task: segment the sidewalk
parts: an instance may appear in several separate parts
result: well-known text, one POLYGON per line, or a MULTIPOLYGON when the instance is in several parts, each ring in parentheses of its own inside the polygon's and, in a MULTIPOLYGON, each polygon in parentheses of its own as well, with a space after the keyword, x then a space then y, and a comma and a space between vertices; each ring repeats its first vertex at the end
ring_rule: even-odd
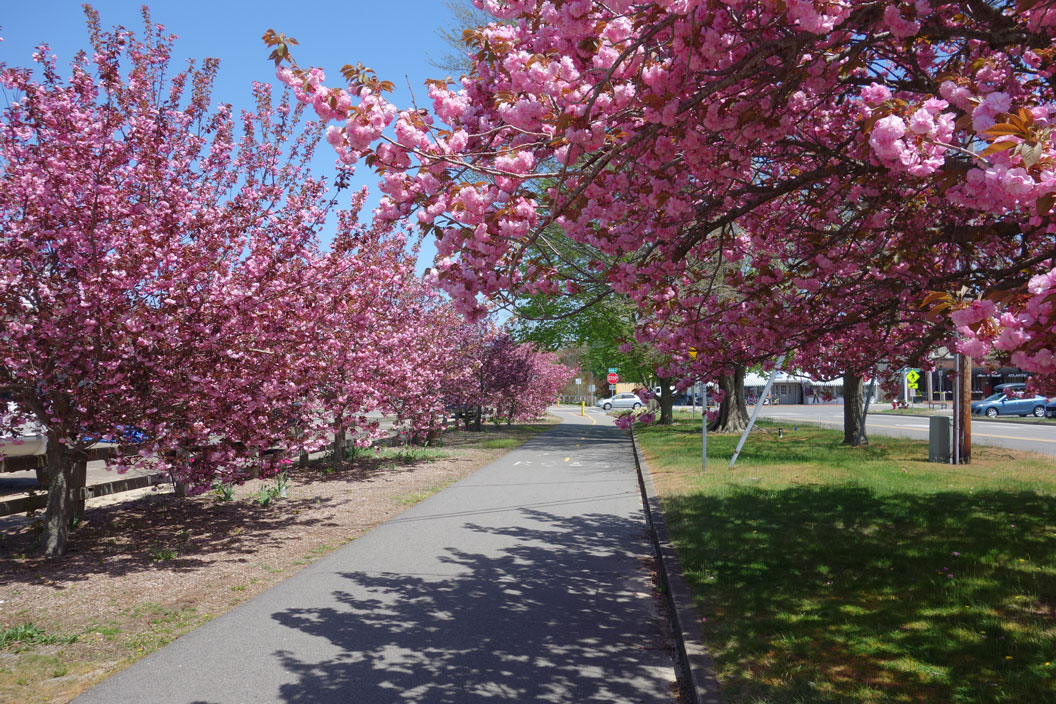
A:
POLYGON ((650 578, 651 556, 629 442, 616 428, 563 412, 566 422, 312 565, 290 579, 112 677, 76 700, 81 703, 302 702, 382 703, 391 702, 673 702, 674 662, 665 620, 657 610, 650 578))

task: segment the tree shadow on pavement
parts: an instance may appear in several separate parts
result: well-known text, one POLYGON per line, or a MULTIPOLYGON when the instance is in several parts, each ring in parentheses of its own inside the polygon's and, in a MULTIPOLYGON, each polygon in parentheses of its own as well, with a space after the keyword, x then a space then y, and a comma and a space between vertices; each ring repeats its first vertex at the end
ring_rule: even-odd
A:
POLYGON ((343 572, 333 608, 289 608, 272 615, 280 624, 329 641, 339 652, 338 657, 317 663, 283 650, 276 653, 283 667, 298 678, 281 689, 284 702, 401 702, 434 703, 513 701, 518 702, 673 702, 673 646, 652 589, 651 558, 640 517, 602 514, 568 517, 531 509, 520 509, 528 527, 464 525, 476 534, 481 553, 448 548, 440 559, 415 574, 343 572))

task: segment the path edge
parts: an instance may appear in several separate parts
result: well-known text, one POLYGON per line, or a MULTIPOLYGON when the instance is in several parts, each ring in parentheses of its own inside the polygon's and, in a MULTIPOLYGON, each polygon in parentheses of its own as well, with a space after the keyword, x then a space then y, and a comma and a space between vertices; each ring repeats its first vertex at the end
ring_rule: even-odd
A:
POLYGON ((681 563, 670 540, 659 497, 655 490, 651 475, 639 451, 637 439, 632 426, 631 443, 644 510, 651 540, 658 559, 661 580, 666 587, 666 595, 677 645, 678 655, 683 676, 683 684, 688 690, 690 704, 721 704, 718 681, 714 673, 714 663, 704 644, 701 619, 695 608, 691 591, 686 583, 681 563))

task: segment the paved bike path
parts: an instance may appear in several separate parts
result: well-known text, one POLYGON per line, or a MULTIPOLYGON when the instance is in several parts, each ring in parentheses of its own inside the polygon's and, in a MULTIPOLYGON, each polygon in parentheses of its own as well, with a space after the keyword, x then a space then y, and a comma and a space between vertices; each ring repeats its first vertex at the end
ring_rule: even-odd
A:
POLYGON ((651 588, 648 565, 651 554, 628 440, 605 418, 597 421, 564 411, 563 423, 322 559, 278 585, 101 683, 76 700, 79 704, 205 704, 237 702, 373 703, 616 702, 655 703, 672 701, 673 657, 651 588))

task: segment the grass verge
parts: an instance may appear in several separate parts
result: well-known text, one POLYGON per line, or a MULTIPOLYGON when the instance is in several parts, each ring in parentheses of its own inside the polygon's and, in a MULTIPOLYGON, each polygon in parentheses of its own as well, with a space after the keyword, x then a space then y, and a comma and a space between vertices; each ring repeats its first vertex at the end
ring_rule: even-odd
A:
POLYGON ((700 612, 727 704, 923 702, 1056 702, 1056 460, 1038 455, 976 446, 971 465, 959 467, 927 463, 927 442, 875 437, 867 448, 842 447, 842 432, 802 426, 781 438, 766 424, 749 439, 734 471, 726 468, 738 437, 713 435, 708 438, 709 472, 700 474, 699 426, 685 420, 672 427, 645 427, 638 436, 663 501, 664 512, 700 612))

